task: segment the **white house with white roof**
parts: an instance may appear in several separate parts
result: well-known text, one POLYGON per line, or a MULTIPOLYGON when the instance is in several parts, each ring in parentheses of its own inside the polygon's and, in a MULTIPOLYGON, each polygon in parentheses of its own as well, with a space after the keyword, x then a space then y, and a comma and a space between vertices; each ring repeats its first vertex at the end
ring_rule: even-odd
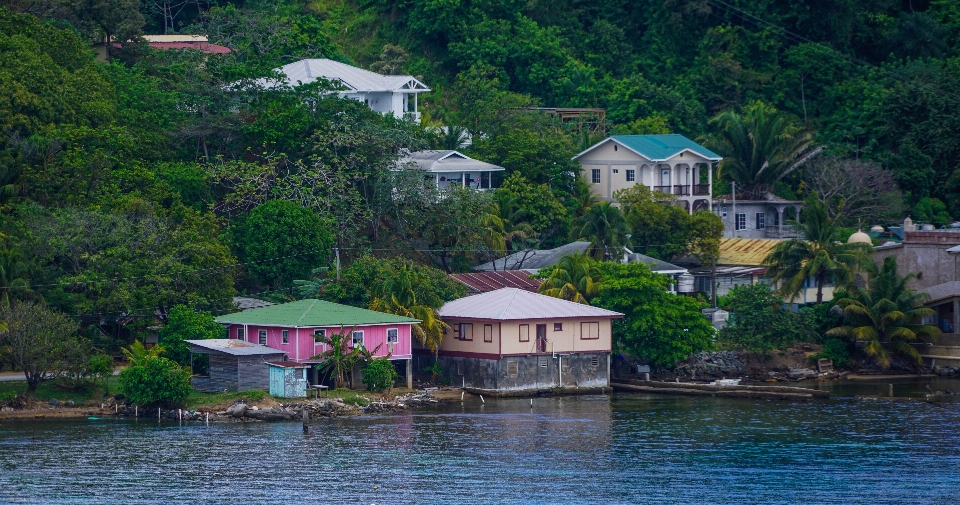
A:
POLYGON ((294 87, 315 82, 319 79, 326 79, 339 88, 335 93, 342 97, 364 102, 373 110, 384 114, 389 113, 399 118, 406 117, 415 121, 420 121, 420 114, 418 110, 418 94, 432 91, 426 85, 411 75, 384 75, 329 59, 304 59, 285 65, 277 70, 283 75, 279 83, 274 79, 262 79, 257 82, 264 87, 286 86, 294 87))
POLYGON ((493 173, 505 171, 503 167, 471 158, 457 151, 451 150, 425 150, 421 151, 409 152, 399 160, 399 166, 403 169, 415 168, 424 171, 427 177, 433 179, 438 189, 448 189, 455 186, 463 186, 478 190, 493 189, 493 173))

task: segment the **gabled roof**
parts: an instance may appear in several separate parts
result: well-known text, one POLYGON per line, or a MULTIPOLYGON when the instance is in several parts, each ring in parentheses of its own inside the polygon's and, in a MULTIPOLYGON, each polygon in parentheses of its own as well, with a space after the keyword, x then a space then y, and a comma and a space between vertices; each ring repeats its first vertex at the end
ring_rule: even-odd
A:
POLYGON ((187 344, 205 349, 224 353, 237 356, 262 355, 283 355, 283 351, 258 344, 235 339, 206 339, 204 340, 185 340, 187 344))
POLYGON ((616 312, 534 293, 515 288, 503 288, 498 290, 458 299, 447 303, 438 311, 441 318, 474 319, 507 321, 508 320, 591 318, 621 318, 623 314, 616 312))
POLYGON ((345 326, 402 323, 419 323, 420 320, 320 300, 310 299, 247 310, 217 317, 216 321, 223 324, 244 324, 295 327, 345 326))
POLYGON ((471 158, 455 150, 424 150, 411 152, 399 160, 400 166, 412 166, 428 172, 481 172, 504 171, 502 167, 471 158))
POLYGON ((527 291, 536 292, 543 280, 530 278, 531 272, 523 270, 510 270, 508 271, 487 271, 474 273, 456 274, 449 275, 456 280, 466 285, 473 291, 482 293, 496 290, 501 288, 508 287, 518 288, 527 291))
POLYGON ((614 142, 653 162, 667 161, 683 152, 690 152, 711 161, 720 161, 722 157, 703 146, 679 134, 657 134, 655 135, 617 135, 609 137, 575 156, 574 160, 604 144, 610 142, 614 142))
POLYGON ((556 265, 562 256, 575 253, 584 253, 591 243, 583 241, 576 241, 553 249, 520 251, 499 259, 479 265, 473 270, 481 271, 504 270, 537 270, 556 265))
POLYGON ((629 252, 627 255, 627 259, 628 263, 634 263, 636 262, 643 263, 649 267, 652 272, 666 274, 683 273, 687 271, 687 269, 649 256, 638 253, 629 252))
POLYGON ((327 59, 304 59, 283 66, 279 70, 286 78, 286 84, 293 86, 312 83, 320 78, 339 82, 350 91, 363 92, 381 92, 405 90, 414 93, 431 91, 428 87, 411 75, 383 75, 339 62, 327 59))

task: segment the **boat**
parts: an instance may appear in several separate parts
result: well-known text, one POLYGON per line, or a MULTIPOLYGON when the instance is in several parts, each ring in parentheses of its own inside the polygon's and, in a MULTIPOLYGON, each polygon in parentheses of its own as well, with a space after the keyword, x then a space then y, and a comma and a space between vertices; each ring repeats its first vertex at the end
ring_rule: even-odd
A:
POLYGON ((741 380, 742 379, 718 379, 708 384, 718 386, 738 386, 741 380))

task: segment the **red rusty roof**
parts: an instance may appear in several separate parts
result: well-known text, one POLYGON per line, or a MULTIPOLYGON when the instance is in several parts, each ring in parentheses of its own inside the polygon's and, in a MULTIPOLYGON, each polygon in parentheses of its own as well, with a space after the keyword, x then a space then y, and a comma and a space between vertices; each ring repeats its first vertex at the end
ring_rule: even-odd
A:
POLYGON ((166 50, 171 49, 193 49, 198 50, 206 54, 221 54, 230 53, 231 49, 227 47, 202 41, 196 42, 150 42, 149 47, 156 49, 166 50))
POLYGON ((486 271, 474 273, 458 274, 450 274, 453 278, 468 286, 472 291, 483 293, 492 291, 506 287, 516 288, 532 292, 536 292, 542 280, 538 279, 530 279, 531 272, 523 270, 509 270, 507 271, 486 271))

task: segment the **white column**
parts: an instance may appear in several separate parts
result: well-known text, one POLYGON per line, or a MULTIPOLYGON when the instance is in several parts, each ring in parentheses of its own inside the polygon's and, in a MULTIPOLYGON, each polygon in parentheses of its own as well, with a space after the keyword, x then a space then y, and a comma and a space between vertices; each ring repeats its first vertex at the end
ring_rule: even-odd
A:
POLYGON ((711 166, 708 166, 708 208, 712 213, 712 163, 711 166))

